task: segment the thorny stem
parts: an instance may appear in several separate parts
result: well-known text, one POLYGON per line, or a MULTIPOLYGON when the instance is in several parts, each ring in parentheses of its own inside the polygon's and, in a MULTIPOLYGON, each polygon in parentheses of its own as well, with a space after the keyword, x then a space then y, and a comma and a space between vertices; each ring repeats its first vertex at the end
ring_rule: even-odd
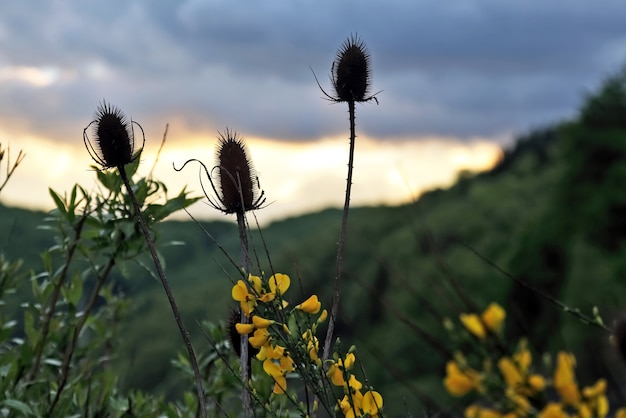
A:
POLYGON ((207 417, 202 384, 202 379, 188 330, 185 326, 176 303, 170 286, 159 259, 150 233, 144 220, 138 203, 127 176, 124 165, 118 167, 121 176, 133 204, 140 228, 144 236, 158 274, 172 310, 174 317, 182 337, 189 356, 191 365, 194 373, 197 393, 202 418, 207 417))
POLYGON ((337 246, 336 271, 334 286, 334 292, 330 317, 324 345, 324 349, 322 361, 326 361, 329 357, 333 335, 334 327, 337 318, 341 289, 341 284, 343 272, 344 257, 350 199, 352 180, 353 165, 355 142, 355 100, 348 101, 350 126, 350 143, 347 182, 341 229, 337 246))
POLYGON ((88 217, 86 212, 79 220, 74 229, 74 238, 67 252, 65 263, 52 293, 50 304, 43 320, 41 333, 35 351, 35 359, 29 373, 27 380, 32 380, 39 369, 45 343, 49 332, 51 320, 54 315, 61 289, 66 279, 71 261, 79 242, 84 224, 88 217))
MULTIPOLYGON (((247 335, 240 335, 240 357, 242 378, 243 382, 242 395, 242 401, 244 416, 245 418, 249 418, 251 407, 251 398, 248 389, 248 385, 250 374, 248 356, 249 347, 247 335)), ((250 263, 248 251, 248 239, 244 212, 239 210, 236 214, 237 218, 238 229, 241 248, 241 258, 243 265, 244 272, 246 277, 245 281, 247 282, 247 278, 250 270, 250 263)), ((240 320, 242 324, 248 323, 248 319, 242 309, 240 320)))
POLYGON ((108 277, 111 270, 115 264, 115 258, 111 257, 102 271, 102 273, 98 275, 98 281, 90 296, 90 297, 79 321, 74 330, 70 344, 67 349, 64 357, 59 385, 54 398, 47 412, 47 416, 51 416, 54 409, 60 398, 62 392, 67 382, 68 374, 70 367, 71 360, 76 348, 79 336, 94 307, 101 288, 108 277))

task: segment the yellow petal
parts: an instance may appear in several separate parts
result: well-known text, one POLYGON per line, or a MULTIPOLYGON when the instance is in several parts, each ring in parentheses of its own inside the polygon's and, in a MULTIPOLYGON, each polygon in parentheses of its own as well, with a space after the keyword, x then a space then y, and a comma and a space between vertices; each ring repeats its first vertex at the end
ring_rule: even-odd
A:
POLYGON ((241 335, 247 334, 251 333, 254 329, 254 325, 252 324, 248 324, 236 323, 235 326, 237 333, 241 335))
POLYGON ((350 353, 348 354, 347 354, 345 359, 344 366, 347 369, 345 370, 350 370, 353 368, 355 361, 355 357, 354 353, 350 353))
POLYGON ((317 314, 321 308, 321 304, 319 300, 317 295, 311 295, 307 300, 296 306, 296 308, 304 312, 311 314, 317 314))
POLYGON ((232 297, 235 301, 244 302, 248 300, 247 298, 249 294, 247 288, 245 284, 242 280, 239 280, 233 287, 231 293, 232 297))
POLYGON ((536 374, 532 374, 534 375, 529 376, 528 381, 529 386, 536 392, 540 392, 544 390, 546 385, 545 380, 542 375, 536 374))
POLYGON ((273 393, 278 394, 284 394, 287 387, 286 377, 281 375, 282 376, 277 376, 273 377, 275 382, 273 393))
POLYGON ((328 368, 327 375, 330 379, 333 385, 338 386, 342 386, 346 383, 343 377, 343 373, 341 369, 338 364, 334 363, 328 368))
POLYGON ((252 322, 256 328, 266 328, 273 324, 275 322, 270 320, 263 318, 259 316, 253 316, 252 318, 252 322))
POLYGON ((498 361, 498 366, 503 377, 508 387, 516 388, 523 382, 523 378, 517 366, 509 357, 504 357, 498 361))
POLYGON ((506 317, 506 312, 499 304, 495 303, 491 303, 483 313, 482 316, 482 320, 484 324, 490 331, 495 332, 499 332, 506 317))
POLYGON ((288 289, 290 285, 290 280, 289 276, 285 274, 278 273, 270 276, 269 283, 270 291, 278 295, 283 295, 288 289))
POLYGON ((257 295, 261 295, 262 291, 262 282, 261 278, 257 276, 249 275, 249 279, 248 279, 251 283, 252 284, 252 288, 256 294, 257 295))
POLYGON ((449 361, 446 366, 446 377, 444 381, 444 385, 446 389, 452 396, 456 396, 458 397, 463 396, 474 389, 479 387, 480 383, 480 376, 475 370, 471 369, 463 371, 461 370, 455 361, 449 361))
POLYGON ((323 323, 326 320, 328 316, 328 311, 325 309, 324 309, 317 320, 316 323, 319 324, 323 323))
POLYGON ((563 411, 563 406, 558 403, 551 402, 542 410, 538 416, 538 418, 567 418, 570 416, 563 411))
POLYGON ((267 343, 269 339, 269 334, 266 329, 256 329, 252 338, 251 336, 249 339, 250 346, 251 345, 256 348, 260 348, 261 347, 267 343))
POLYGON ((554 386, 561 396, 562 401, 566 404, 571 405, 576 405, 580 400, 580 393, 575 378, 574 372, 575 358, 572 354, 562 351, 557 354, 557 364, 554 376, 553 383, 554 386))
POLYGON ((377 414, 382 408, 383 404, 383 398, 378 392, 374 391, 367 391, 363 396, 362 408, 364 413, 367 413, 371 415, 377 414))
POLYGON ((463 324, 467 330, 477 337, 481 339, 486 338, 486 331, 479 317, 475 314, 461 314, 460 319, 463 324))
POLYGON ((603 394, 606 392, 606 380, 604 379, 599 379, 594 385, 589 387, 585 387, 583 390, 583 396, 586 398, 593 398, 603 394))
POLYGON ((272 360, 268 358, 263 363, 263 369, 267 375, 274 377, 283 376, 283 372, 279 365, 273 362, 272 360))

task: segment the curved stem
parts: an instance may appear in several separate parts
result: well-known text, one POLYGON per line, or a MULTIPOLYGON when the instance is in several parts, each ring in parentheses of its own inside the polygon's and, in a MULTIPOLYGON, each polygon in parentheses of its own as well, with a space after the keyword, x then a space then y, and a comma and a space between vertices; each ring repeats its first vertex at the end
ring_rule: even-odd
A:
POLYGON ((352 180, 353 165, 355 144, 355 101, 349 101, 350 139, 347 182, 341 229, 337 246, 336 271, 334 283, 334 293, 328 328, 325 340, 323 356, 322 361, 328 360, 331 349, 331 344, 338 311, 341 289, 341 284, 342 280, 346 237, 352 180))
POLYGON ((193 347, 189 334, 185 326, 174 298, 172 291, 157 254, 151 235, 141 214, 141 208, 140 208, 123 165, 119 167, 120 174, 133 204, 140 228, 144 236, 158 274, 172 310, 176 322, 182 337, 189 356, 190 361, 194 374, 201 415, 203 418, 207 417, 202 384, 202 379, 193 347))

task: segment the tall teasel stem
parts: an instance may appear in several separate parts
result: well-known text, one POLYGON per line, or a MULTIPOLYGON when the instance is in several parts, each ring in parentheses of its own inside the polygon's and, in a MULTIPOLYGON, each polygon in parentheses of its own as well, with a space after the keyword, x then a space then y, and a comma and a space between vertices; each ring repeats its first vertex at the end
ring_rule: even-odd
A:
POLYGON ((350 141, 347 182, 342 222, 337 248, 336 268, 333 299, 329 324, 325 340, 323 355, 323 362, 329 358, 335 323, 337 319, 341 290, 348 219, 352 181, 355 141, 356 137, 355 130, 355 103, 373 100, 377 101, 375 95, 368 95, 371 86, 370 77, 370 58, 364 43, 357 35, 352 35, 344 43, 339 50, 331 69, 331 78, 335 95, 330 95, 320 88, 327 98, 334 102, 348 102, 350 129, 350 141))
MULTIPOLYGON (((218 181, 221 194, 217 193, 218 198, 222 205, 220 209, 226 213, 236 213, 241 252, 241 260, 243 272, 247 279, 250 272, 250 264, 248 242, 248 231, 246 221, 245 212, 259 208, 264 200, 263 192, 259 193, 258 184, 251 161, 248 157, 245 145, 241 137, 227 129, 225 134, 220 134, 220 140, 217 153, 218 171, 218 181)), ((251 398, 248 386, 251 372, 250 367, 250 349, 247 335, 241 335, 239 348, 242 379, 243 383, 242 394, 242 402, 243 414, 245 418, 250 417, 252 411, 251 404, 251 398)), ((240 315, 240 323, 245 324, 250 321, 243 310, 240 315)))
MULTIPOLYGON (((186 164, 192 161, 199 162, 204 169, 209 180, 214 197, 209 196, 206 189, 202 186, 210 205, 226 214, 236 214, 240 242, 242 270, 247 281, 250 270, 250 263, 248 243, 248 230, 245 213, 252 210, 260 209, 265 201, 265 194, 260 188, 259 182, 242 138, 236 132, 226 129, 225 133, 219 133, 219 141, 216 156, 217 164, 212 171, 217 170, 218 176, 215 182, 204 164, 196 159, 188 160, 178 171, 182 170, 186 164)), ((243 387, 242 392, 242 402, 244 417, 249 418, 252 411, 251 404, 251 398, 248 385, 250 376, 250 350, 247 334, 241 335, 237 334, 239 339, 239 347, 238 354, 240 355, 243 387)), ((247 324, 249 320, 245 313, 241 312, 240 317, 240 323, 247 324)))
POLYGON ((140 152, 135 153, 134 130, 134 125, 139 127, 145 140, 141 126, 133 121, 129 121, 119 109, 103 101, 97 110, 95 119, 85 129, 83 135, 84 141, 88 151, 94 160, 105 168, 117 168, 131 200, 138 223, 147 245, 168 300, 188 354, 194 375, 201 417, 206 418, 207 415, 202 384, 202 379, 192 343, 189 334, 181 316, 168 281, 157 253, 149 230, 142 215, 140 207, 124 167, 138 157, 140 152), (91 143, 87 130, 93 125, 96 147, 91 143))

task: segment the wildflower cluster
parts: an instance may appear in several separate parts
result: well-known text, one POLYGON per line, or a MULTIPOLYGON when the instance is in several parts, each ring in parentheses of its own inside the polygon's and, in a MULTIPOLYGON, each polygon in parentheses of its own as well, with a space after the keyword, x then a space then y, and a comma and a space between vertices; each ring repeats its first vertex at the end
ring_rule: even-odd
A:
POLYGON ((374 417, 378 417, 383 405, 383 401, 382 397, 378 392, 371 390, 362 393, 363 385, 354 374, 350 373, 354 366, 356 359, 355 354, 351 352, 343 358, 339 357, 333 360, 330 360, 331 364, 327 372, 327 374, 333 385, 344 388, 344 396, 340 401, 338 407, 346 418, 360 417, 365 416, 374 417))
POLYGON ((240 280, 232 287, 232 298, 239 303, 239 307, 248 319, 250 323, 235 323, 235 330, 240 335, 249 335, 249 345, 259 351, 254 357, 261 362, 264 373, 272 378, 274 385, 272 393, 276 395, 287 394, 287 378, 290 373, 297 374, 310 390, 319 397, 321 402, 331 409, 333 404, 345 417, 359 417, 363 416, 378 417, 382 410, 383 400, 380 394, 370 389, 363 391, 364 386, 351 372, 357 359, 352 349, 344 358, 335 353, 335 357, 326 362, 326 373, 319 352, 319 341, 316 335, 318 325, 326 321, 328 314, 327 309, 323 310, 317 295, 313 295, 291 308, 284 296, 290 286, 291 282, 289 275, 277 273, 273 275, 266 281, 259 276, 249 275, 248 281, 240 280), (329 386, 326 382, 344 389, 342 399, 328 400, 329 386))
MULTIPOLYGON (((265 286, 260 276, 249 275, 248 284, 241 279, 232 287, 232 296, 234 300, 239 302, 241 310, 251 320, 249 324, 239 323, 235 324, 236 330, 240 335, 250 335, 249 344, 258 350, 257 359, 263 362, 263 369, 265 373, 273 378, 275 384, 273 392, 278 395, 284 393, 287 387, 286 375, 295 370, 294 361, 288 348, 290 333, 287 323, 286 309, 290 305, 283 297, 290 286, 291 281, 288 275, 279 273, 271 276, 265 286), (278 320, 264 318, 261 314, 277 316, 278 320), (269 331, 273 325, 277 325, 275 330, 269 331), (259 310, 259 314, 252 313, 259 310)), ((305 330, 301 336, 301 343, 305 348, 308 356, 320 366, 318 355, 318 341, 315 335, 317 323, 323 322, 328 315, 325 309, 319 316, 313 326, 305 330)), ((303 312, 308 315, 316 315, 321 311, 321 305, 317 296, 313 295, 291 310, 303 312)))
MULTIPOLYGON (((551 375, 545 376, 537 372, 533 364, 533 358, 526 339, 519 341, 512 355, 506 355, 501 343, 500 336, 507 312, 494 302, 481 315, 473 314, 460 314, 460 320, 464 327, 465 336, 477 343, 482 358, 473 363, 482 364, 481 370, 472 367, 462 352, 456 352, 453 359, 447 362, 444 387, 451 396, 460 397, 473 393, 480 399, 465 409, 465 418, 516 418, 527 417, 550 418, 602 418, 607 416, 610 408, 606 392, 606 381, 600 378, 595 384, 579 389, 575 374, 575 358, 573 354, 563 351, 559 352, 551 375)), ((615 412, 617 417, 626 417, 626 407, 615 412)), ((446 327, 452 331, 455 326, 449 321, 446 327)))

